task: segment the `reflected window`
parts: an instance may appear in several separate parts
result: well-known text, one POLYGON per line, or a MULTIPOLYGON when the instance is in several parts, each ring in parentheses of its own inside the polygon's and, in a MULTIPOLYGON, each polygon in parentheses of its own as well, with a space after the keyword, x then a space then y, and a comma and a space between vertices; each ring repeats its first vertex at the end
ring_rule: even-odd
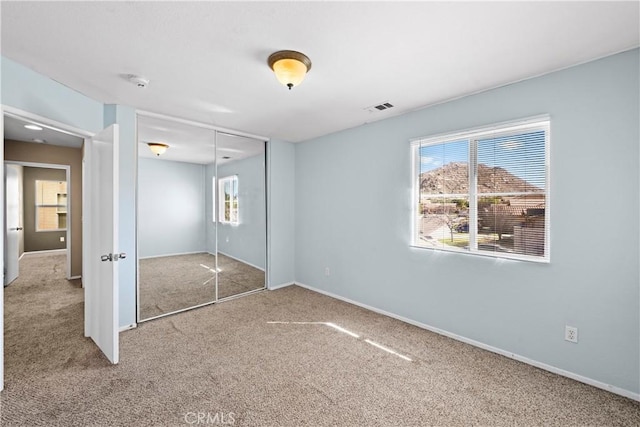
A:
POLYGON ((66 181, 56 181, 36 180, 36 198, 35 203, 36 217, 36 231, 64 231, 67 227, 67 185, 66 181))
POLYGON ((219 223, 238 224, 239 220, 238 188, 238 179, 237 175, 234 175, 219 179, 219 188, 218 213, 219 223))
POLYGON ((216 205, 217 207, 216 186, 216 178, 214 175, 212 178, 212 187, 211 185, 212 193, 212 207, 211 205, 212 213, 212 221, 214 224, 217 220, 217 210, 216 205))

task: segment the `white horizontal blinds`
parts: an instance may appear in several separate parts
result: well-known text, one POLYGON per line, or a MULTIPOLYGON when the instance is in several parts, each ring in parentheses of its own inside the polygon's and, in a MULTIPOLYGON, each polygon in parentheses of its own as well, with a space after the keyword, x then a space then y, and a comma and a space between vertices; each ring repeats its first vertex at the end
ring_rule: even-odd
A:
POLYGON ((50 181, 36 180, 36 231, 45 231, 62 230, 66 229, 67 199, 67 186, 65 181, 50 181))
POLYGON ((524 133, 514 134, 477 140, 477 155, 478 193, 530 193, 535 192, 544 193, 546 188, 545 141, 545 129, 541 129, 524 133))
POLYGON ((417 148, 419 155, 418 199, 418 223, 416 229, 417 235, 414 239, 418 246, 437 248, 468 249, 469 244, 468 234, 458 234, 457 230, 468 229, 469 183, 469 144, 468 140, 449 141, 420 144, 417 148))
POLYGON ((476 141, 477 149, 477 163, 476 167, 477 185, 477 223, 478 227, 477 244, 478 251, 505 252, 521 255, 544 256, 545 247, 546 175, 546 128, 540 127, 523 130, 518 132, 485 137, 476 141))
POLYGON ((549 116, 539 116, 521 121, 505 123, 412 141, 414 155, 416 195, 414 244, 421 247, 463 251, 500 257, 545 261, 549 259, 548 169, 549 116))

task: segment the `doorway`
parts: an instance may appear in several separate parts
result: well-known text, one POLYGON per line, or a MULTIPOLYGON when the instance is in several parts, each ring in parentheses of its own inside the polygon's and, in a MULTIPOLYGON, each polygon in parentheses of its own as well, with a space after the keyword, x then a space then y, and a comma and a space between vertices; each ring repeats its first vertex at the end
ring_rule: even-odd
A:
MULTIPOLYGON (((69 165, 49 164, 9 160, 5 160, 5 209, 4 286, 11 284, 19 275, 19 259, 26 254, 34 253, 56 253, 65 255, 64 272, 67 279, 79 279, 81 274, 72 274, 71 263, 72 246, 73 242, 71 238, 72 210, 70 208, 81 201, 72 197, 70 184, 71 180, 71 164, 74 159, 70 158, 69 165)), ((22 155, 16 153, 29 148, 20 147, 16 150, 13 146, 23 142, 10 139, 8 141, 5 134, 5 151, 8 146, 11 152, 8 158, 31 158, 31 154, 26 152, 22 155)), ((46 151, 55 150, 55 147, 48 147, 46 151)), ((82 156, 78 150, 77 155, 82 156)))
MULTIPOLYGON (((46 203, 40 207, 42 211, 54 211, 51 226, 62 232, 63 242, 67 248, 61 253, 37 253, 35 257, 44 257, 36 260, 31 259, 30 273, 40 274, 39 279, 25 278, 29 284, 43 284, 50 280, 59 281, 68 287, 62 291, 70 290, 78 295, 82 307, 83 291, 79 281, 82 275, 82 147, 85 137, 91 137, 90 133, 77 129, 25 112, 3 105, 0 120, 0 130, 3 135, 3 149, 0 155, 0 166, 3 170, 0 176, 4 176, 6 160, 15 166, 13 176, 23 174, 25 167, 38 167, 45 166, 63 171, 65 184, 60 187, 61 177, 54 178, 58 184, 55 193, 55 202, 46 203), (67 212, 63 207, 63 200, 67 199, 67 212), (47 266, 44 272, 38 270, 43 266, 47 266)), ((5 307, 6 303, 26 301, 18 297, 5 299, 5 289, 3 285, 0 289, 0 353, 0 390, 4 389, 5 357, 5 334, 4 314, 16 316, 22 315, 22 310, 5 307)), ((3 243, 0 248, 4 268, 8 228, 23 228, 19 218, 15 227, 8 227, 4 219, 6 215, 4 204, 6 189, 4 185, 0 187, 3 203, 3 209, 0 214, 3 218, 0 222, 4 224, 3 243)), ((60 299, 45 297, 46 305, 54 311, 70 300, 63 294, 60 299)), ((83 319, 82 314, 72 327, 82 329, 83 319)), ((30 324, 18 319, 17 325, 23 327, 30 324)), ((21 251, 19 242, 16 252, 16 264, 21 251)), ((57 328, 56 333, 47 335, 50 339, 62 330, 57 328)), ((18 291, 30 291, 26 285, 18 291)), ((33 200, 37 190, 34 180, 33 200)), ((18 272, 14 289, 20 280, 18 272)), ((34 228, 39 228, 34 216, 34 228)), ((50 341, 48 345, 55 345, 55 341, 50 341)), ((53 286, 46 290, 56 290, 53 286)), ((69 321, 63 324, 69 326, 69 321)))
MULTIPOLYGON (((57 240, 58 248, 64 243, 67 248, 67 279, 80 278, 82 271, 82 148, 85 137, 75 134, 67 133, 58 129, 49 127, 29 118, 4 113, 3 152, 5 161, 25 167, 44 167, 50 169, 63 170, 66 183, 66 192, 59 188, 55 190, 54 199, 45 202, 50 205, 40 211, 44 214, 50 212, 52 221, 57 221, 58 230, 65 227, 66 231, 35 231, 39 228, 34 218, 28 225, 24 223, 19 226, 25 235, 28 229, 34 230, 31 236, 35 236, 32 241, 49 240, 48 246, 35 245, 30 249, 39 250, 47 247, 54 248, 52 240, 57 240), (68 209, 66 214, 60 204, 66 193, 68 209), (66 241, 60 243, 61 237, 66 241)), ((25 215, 27 207, 36 211, 35 183, 26 190, 33 194, 33 204, 24 199, 25 215)), ((47 175, 39 175, 44 180, 51 180, 56 178, 55 174, 62 172, 49 171, 47 175)), ((61 176, 56 180, 61 181, 61 176)))

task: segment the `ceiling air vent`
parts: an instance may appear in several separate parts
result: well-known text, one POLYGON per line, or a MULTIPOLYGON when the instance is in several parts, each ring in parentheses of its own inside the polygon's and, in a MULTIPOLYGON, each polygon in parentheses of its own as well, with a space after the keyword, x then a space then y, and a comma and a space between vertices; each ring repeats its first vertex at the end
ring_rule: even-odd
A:
POLYGON ((386 110, 395 107, 391 103, 387 102, 377 105, 365 108, 365 110, 370 111, 368 112, 373 112, 386 110))

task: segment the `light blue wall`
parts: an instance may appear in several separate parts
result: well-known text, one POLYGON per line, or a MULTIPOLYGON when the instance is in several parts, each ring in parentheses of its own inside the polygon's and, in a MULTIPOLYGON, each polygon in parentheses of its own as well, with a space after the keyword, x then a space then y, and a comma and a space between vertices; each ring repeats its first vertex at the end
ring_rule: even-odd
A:
POLYGON ((88 97, 5 57, 0 57, 2 74, 1 97, 2 104, 7 105, 60 122, 86 131, 97 132, 103 128, 103 104, 88 97))
POLYGON ((290 143, 272 139, 268 144, 267 156, 268 172, 268 195, 269 253, 268 284, 270 288, 294 282, 295 278, 295 242, 294 229, 296 216, 294 212, 294 200, 296 172, 295 155, 295 145, 290 143))
POLYGON ((138 229, 138 253, 140 258, 199 252, 207 251, 205 237, 206 228, 205 215, 205 165, 145 158, 139 158, 138 163, 138 214, 140 219, 138 229))
POLYGON ((265 192, 265 155, 260 155, 217 166, 218 179, 237 174, 238 183, 239 224, 234 225, 219 223, 217 232, 218 240, 218 251, 259 268, 264 269, 266 262, 266 215, 265 192))
POLYGON ((637 49, 580 66, 295 145, 295 193, 295 279, 301 283, 323 290, 632 392, 640 392, 639 195, 639 57, 637 49), (551 114, 551 264, 520 262, 410 248, 411 211, 410 138, 440 133, 542 114, 551 114), (564 341, 564 325, 579 327, 579 344, 564 341), (330 276, 325 276, 325 267, 330 267, 330 276))

